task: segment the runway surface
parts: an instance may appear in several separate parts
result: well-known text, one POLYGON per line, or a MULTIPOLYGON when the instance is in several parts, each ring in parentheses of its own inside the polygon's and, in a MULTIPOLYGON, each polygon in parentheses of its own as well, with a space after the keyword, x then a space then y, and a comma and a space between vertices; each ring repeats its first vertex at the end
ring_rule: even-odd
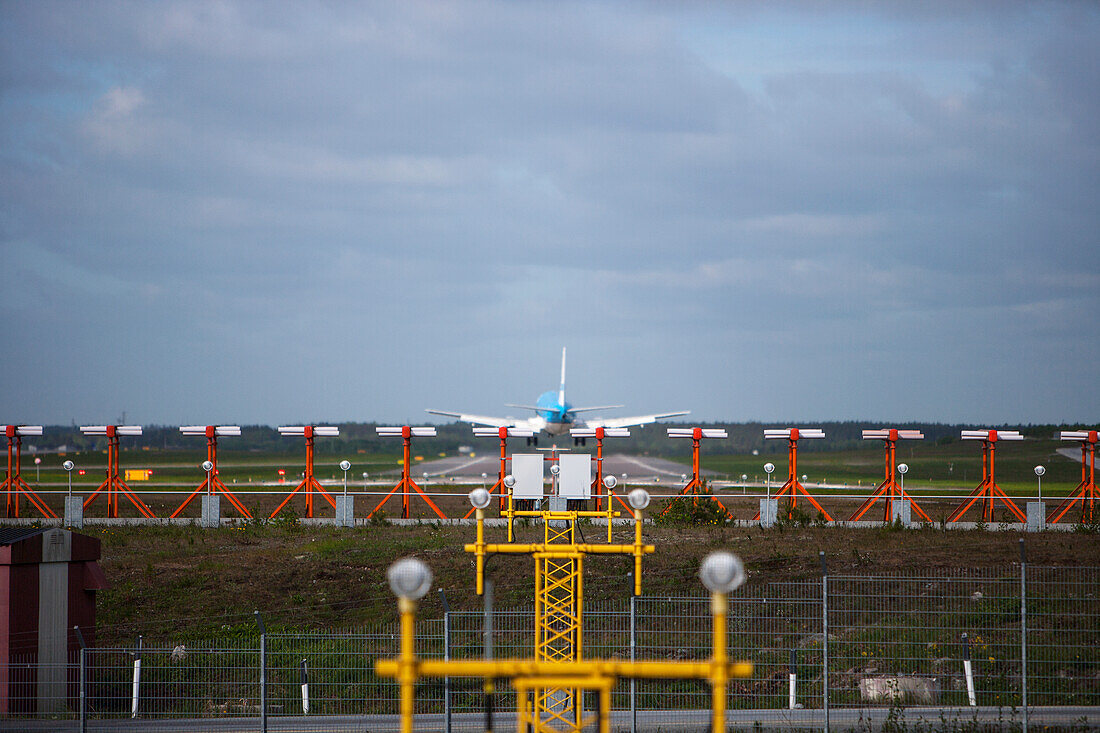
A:
MULTIPOLYGON (((617 476, 627 475, 632 482, 648 482, 675 483, 681 481, 681 477, 690 473, 690 466, 661 458, 620 454, 604 454, 604 474, 613 473, 617 476)), ((499 471, 499 455, 482 454, 474 457, 456 456, 418 463, 413 471, 416 478, 426 473, 430 479, 481 480, 483 472, 487 478, 495 479, 499 471)), ((714 476, 715 472, 703 470, 701 474, 714 476)), ((535 453, 534 448, 529 451, 516 451, 535 453)), ((546 453, 549 458, 550 451, 538 451, 546 453)))

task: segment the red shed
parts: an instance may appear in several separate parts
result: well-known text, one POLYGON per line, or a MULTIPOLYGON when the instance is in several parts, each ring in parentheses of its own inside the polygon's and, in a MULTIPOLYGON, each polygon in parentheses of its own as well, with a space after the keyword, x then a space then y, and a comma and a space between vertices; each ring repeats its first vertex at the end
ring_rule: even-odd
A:
POLYGON ((88 646, 94 645, 95 613, 95 591, 109 586, 97 561, 101 555, 99 539, 58 528, 0 528, 0 715, 56 712, 71 707, 69 698, 75 697, 74 671, 69 663, 79 651, 79 641, 72 627, 79 627, 88 646))

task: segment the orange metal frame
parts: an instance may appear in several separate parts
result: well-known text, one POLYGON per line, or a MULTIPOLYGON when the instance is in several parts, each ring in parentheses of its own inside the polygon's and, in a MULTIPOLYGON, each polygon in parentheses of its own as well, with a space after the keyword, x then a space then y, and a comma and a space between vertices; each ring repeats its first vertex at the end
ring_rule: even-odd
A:
POLYGON ((220 492, 226 495, 232 505, 246 518, 252 519, 251 513, 240 501, 224 484, 218 476, 216 426, 206 426, 207 450, 207 460, 213 464, 213 468, 207 474, 207 479, 192 492, 170 517, 177 518, 195 497, 205 490, 207 494, 212 495, 216 492, 220 492))
MULTIPOLYGON (((499 494, 499 510, 503 512, 506 508, 507 496, 507 488, 504 484, 504 479, 506 475, 507 447, 507 443, 508 427, 498 427, 498 434, 500 441, 500 463, 498 479, 489 490, 490 496, 495 492, 499 494)), ((467 519, 476 511, 476 507, 472 507, 462 518, 467 519)))
MULTIPOLYGON (((692 433, 692 477, 680 491, 678 496, 690 495, 694 496, 693 503, 697 504, 699 492, 703 485, 700 474, 700 446, 703 435, 701 427, 694 427, 692 433)), ((728 518, 732 518, 732 515, 716 496, 710 495, 711 499, 717 503, 728 518)), ((675 496, 662 511, 660 516, 664 516, 672 507, 675 496)))
POLYGON ((116 425, 106 425, 108 442, 108 463, 106 471, 107 476, 105 480, 85 501, 83 505, 85 510, 89 507, 100 493, 106 490, 107 508, 107 517, 112 518, 118 518, 119 494, 124 495, 139 511, 145 518, 154 518, 155 514, 130 488, 120 476, 119 460, 120 456, 120 439, 116 431, 116 425))
POLYGON ((998 439, 996 430, 989 430, 987 439, 982 440, 982 480, 961 505, 948 517, 947 522, 952 523, 959 521, 975 502, 982 500, 982 521, 989 523, 994 520, 994 509, 995 503, 998 499, 1013 513, 1020 522, 1026 522, 1026 516, 1003 491, 995 481, 995 452, 998 439))
POLYGON ((410 488, 420 495, 441 519, 448 519, 424 491, 415 482, 411 476, 411 443, 412 431, 411 426, 402 426, 403 450, 403 457, 402 476, 398 483, 367 516, 367 520, 371 518, 373 514, 381 509, 392 495, 401 490, 403 499, 402 517, 408 519, 410 515, 410 488))
POLYGON ((0 487, 6 494, 6 516, 10 518, 17 518, 20 514, 20 495, 25 494, 28 500, 43 516, 57 519, 57 515, 48 506, 21 477, 20 473, 22 436, 17 434, 18 426, 8 425, 5 432, 8 442, 6 479, 0 487))
MULTIPOLYGON (((797 475, 797 445, 799 438, 799 432, 797 428, 792 428, 788 440, 788 479, 771 498, 778 499, 784 495, 789 495, 788 510, 788 519, 793 518, 793 512, 797 507, 798 497, 800 493, 824 516, 827 521, 833 521, 833 519, 805 488, 800 482, 797 475)), ((758 511, 753 520, 756 521, 760 519, 760 515, 758 511)))
MULTIPOLYGON (((603 454, 603 441, 606 436, 604 427, 599 427, 595 429, 595 436, 597 443, 597 451, 595 477, 592 484, 592 488, 596 502, 596 511, 603 511, 602 505, 604 500, 603 492, 603 472, 602 468, 603 454)), ((624 508, 633 513, 633 510, 624 500, 621 496, 611 491, 607 499, 610 503, 610 497, 614 496, 624 508)))
POLYGON ((890 523, 893 519, 893 508, 892 501, 896 499, 904 499, 909 501, 912 508, 926 522, 932 521, 913 499, 902 490, 895 479, 896 473, 896 443, 898 439, 898 429, 890 429, 888 437, 884 439, 885 449, 885 476, 884 481, 880 483, 871 497, 864 502, 854 514, 850 517, 849 521, 857 521, 881 498, 885 498, 884 521, 890 523))
POLYGON ((314 433, 313 426, 306 425, 303 430, 306 443, 306 457, 304 475, 302 480, 272 513, 270 518, 277 516, 281 511, 298 492, 303 489, 306 499, 306 518, 314 518, 314 491, 319 492, 335 510, 336 503, 334 499, 321 485, 314 475, 314 433))
POLYGON ((1095 504, 1100 497, 1095 480, 1095 451, 1098 440, 1098 431, 1089 431, 1088 439, 1081 441, 1082 455, 1082 476, 1081 481, 1071 494, 1052 512, 1050 522, 1059 522, 1078 500, 1082 502, 1082 522, 1092 522, 1095 518, 1095 504))

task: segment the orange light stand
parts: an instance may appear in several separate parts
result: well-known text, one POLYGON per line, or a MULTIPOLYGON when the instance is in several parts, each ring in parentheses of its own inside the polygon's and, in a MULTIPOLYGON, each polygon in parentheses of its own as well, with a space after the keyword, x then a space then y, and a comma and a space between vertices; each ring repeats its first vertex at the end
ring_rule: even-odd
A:
POLYGON ((995 455, 997 442, 1007 440, 1023 440, 1023 436, 1017 431, 979 430, 963 430, 961 436, 962 440, 980 440, 982 444, 982 481, 947 519, 950 524, 959 520, 978 500, 982 501, 982 522, 993 522, 995 502, 999 500, 1011 511, 1020 522, 1026 522, 1026 516, 1003 491, 995 481, 995 455))
MULTIPOLYGON (((699 493, 703 486, 700 471, 700 450, 702 438, 715 439, 726 439, 728 435, 726 429, 710 429, 694 427, 692 428, 667 428, 667 434, 669 438, 690 438, 692 442, 692 477, 684 487, 680 490, 679 495, 691 495, 695 497, 692 501, 697 502, 699 493)), ((732 514, 726 508, 714 495, 709 497, 718 504, 727 517, 732 518, 732 514)), ((673 499, 668 504, 661 513, 662 517, 670 511, 673 505, 673 499)))
POLYGON ((885 522, 893 522, 893 500, 898 499, 908 500, 913 510, 926 522, 932 521, 916 502, 901 489, 896 480, 896 444, 899 439, 923 439, 924 435, 918 430, 877 429, 862 431, 863 440, 880 439, 884 441, 885 449, 885 477, 870 498, 865 501, 850 518, 849 521, 858 521, 881 498, 885 498, 885 506, 883 518, 885 522))
POLYGON ((16 425, 4 425, 3 430, 8 442, 7 451, 7 471, 5 480, 0 486, 6 496, 6 517, 17 519, 20 515, 20 496, 25 495, 30 504, 36 508, 43 516, 50 518, 58 517, 21 477, 20 469, 22 436, 43 435, 43 426, 16 425))
MULTIPOLYGON (((796 428, 786 429, 764 429, 764 439, 788 439, 788 479, 772 498, 777 499, 784 495, 789 495, 788 510, 788 519, 792 518, 800 494, 806 498, 829 522, 834 520, 804 487, 799 480, 797 470, 797 448, 799 439, 812 439, 825 438, 823 429, 811 428, 802 429, 796 428)), ((753 521, 760 519, 759 511, 753 521)))
MULTIPOLYGON (((569 431, 574 440, 583 440, 591 437, 596 439, 597 443, 596 464, 595 475, 591 485, 593 494, 596 499, 595 511, 604 511, 603 505, 604 497, 602 492, 605 488, 603 481, 603 440, 607 437, 630 437, 629 428, 617 427, 596 427, 594 428, 574 428, 569 431)), ((609 489, 607 499, 609 503, 613 494, 628 511, 633 512, 632 508, 623 500, 621 496, 615 495, 609 489)))
POLYGON ((403 499, 402 518, 408 519, 410 515, 410 488, 420 495, 441 519, 448 519, 424 491, 412 480, 411 473, 411 440, 412 436, 421 437, 434 437, 437 430, 433 427, 412 427, 411 426, 376 427, 377 434, 382 437, 401 437, 403 441, 403 455, 401 479, 398 483, 367 516, 368 520, 381 509, 392 495, 401 490, 403 499))
MULTIPOLYGON (((485 427, 475 426, 472 431, 476 437, 484 437, 495 436, 500 438, 500 462, 498 479, 489 490, 490 495, 495 493, 499 494, 499 510, 503 513, 507 504, 508 490, 504 483, 504 479, 507 474, 506 466, 507 458, 507 437, 524 437, 529 438, 534 436, 534 430, 527 428, 505 427, 485 427)), ((476 508, 472 507, 462 518, 466 519, 475 513, 476 508)))
POLYGON ((271 514, 271 518, 277 516, 281 511, 298 492, 304 490, 306 501, 306 518, 314 518, 314 492, 319 492, 335 510, 336 503, 332 496, 324 489, 314 475, 314 437, 335 437, 339 435, 339 428, 334 426, 281 426, 277 429, 282 436, 300 436, 305 438, 306 446, 306 458, 303 479, 271 514))
POLYGON ((1098 438, 1098 430, 1090 431, 1062 431, 1060 436, 1062 441, 1075 441, 1081 443, 1082 455, 1082 468, 1081 481, 1066 499, 1052 512, 1050 522, 1059 522, 1076 502, 1080 501, 1082 505, 1081 523, 1090 523, 1096 520, 1095 505, 1100 498, 1095 479, 1095 455, 1098 438))
POLYGON ((83 508, 87 509, 94 501, 99 494, 105 491, 107 499, 107 518, 118 518, 119 495, 123 495, 136 507, 143 517, 154 518, 155 514, 129 487, 121 477, 119 464, 120 454, 120 436, 141 436, 142 426, 124 426, 106 425, 104 426, 81 426, 80 431, 87 435, 106 436, 108 440, 108 462, 105 481, 84 501, 83 508))
POLYGON ((207 472, 207 479, 197 487, 169 517, 177 519, 194 498, 205 491, 209 495, 213 495, 217 492, 224 494, 241 515, 252 520, 252 515, 240 501, 224 484, 218 476, 217 451, 217 437, 222 436, 239 436, 241 432, 240 426, 214 426, 181 426, 180 431, 185 435, 204 435, 207 439, 207 459, 212 465, 211 470, 207 472))

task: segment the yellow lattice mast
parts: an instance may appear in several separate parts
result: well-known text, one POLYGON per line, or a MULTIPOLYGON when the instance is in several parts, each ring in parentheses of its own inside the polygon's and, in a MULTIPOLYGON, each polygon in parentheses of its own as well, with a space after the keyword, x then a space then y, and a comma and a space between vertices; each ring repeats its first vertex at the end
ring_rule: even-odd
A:
MULTIPOLYGON (((483 679, 488 693, 495 678, 511 678, 516 691, 517 731, 539 733, 578 732, 595 722, 600 733, 610 733, 611 691, 619 678, 707 679, 712 685, 712 732, 725 731, 725 703, 729 678, 751 676, 752 664, 745 662, 730 663, 726 650, 728 593, 745 581, 741 561, 727 552, 713 553, 704 560, 699 576, 712 592, 713 648, 709 661, 624 662, 583 658, 583 561, 586 554, 614 554, 634 556, 634 594, 641 592, 641 563, 643 555, 654 552, 654 546, 642 544, 642 512, 649 504, 649 493, 637 488, 627 496, 633 510, 635 531, 633 544, 611 544, 610 516, 605 512, 575 511, 552 509, 516 513, 522 516, 539 516, 544 524, 542 543, 485 543, 484 510, 491 502, 491 494, 481 487, 469 493, 477 515, 476 542, 464 548, 475 555, 477 594, 484 593, 486 557, 496 554, 527 554, 535 559, 535 639, 533 659, 465 660, 417 660, 413 642, 415 601, 426 593, 432 577, 429 569, 417 560, 405 559, 390 567, 390 587, 398 597, 401 616, 401 652, 397 659, 376 661, 378 676, 397 678, 401 688, 401 732, 412 733, 414 683, 420 677, 473 677, 483 679), (594 516, 608 517, 608 543, 577 543, 577 520, 594 516), (585 719, 582 707, 584 689, 599 693, 599 705, 594 717, 585 719)), ((615 485, 614 476, 604 478, 609 494, 615 485)), ((510 491, 515 481, 504 482, 510 491)))

